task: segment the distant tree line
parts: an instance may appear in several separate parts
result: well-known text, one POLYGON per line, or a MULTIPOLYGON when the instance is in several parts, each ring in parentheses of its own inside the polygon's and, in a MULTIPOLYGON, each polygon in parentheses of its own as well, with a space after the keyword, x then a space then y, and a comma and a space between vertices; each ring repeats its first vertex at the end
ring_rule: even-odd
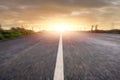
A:
POLYGON ((98 25, 92 25, 91 27, 91 31, 98 31, 98 25))
POLYGON ((118 29, 106 30, 100 30, 98 29, 98 25, 92 25, 91 27, 91 31, 88 32, 99 33, 111 33, 116 34, 120 34, 120 30, 118 29))
POLYGON ((3 27, 0 25, 0 40, 2 40, 14 38, 26 35, 33 34, 34 32, 35 31, 25 29, 23 28, 17 27, 13 27, 9 30, 5 30, 1 28, 3 27))

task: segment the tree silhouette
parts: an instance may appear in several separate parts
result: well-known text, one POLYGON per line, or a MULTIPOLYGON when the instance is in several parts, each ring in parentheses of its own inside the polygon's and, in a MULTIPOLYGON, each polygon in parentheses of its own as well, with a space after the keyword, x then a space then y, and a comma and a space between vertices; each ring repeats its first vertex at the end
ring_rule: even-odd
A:
POLYGON ((95 31, 99 30, 98 29, 98 25, 95 26, 95 31))
POLYGON ((94 25, 91 26, 91 31, 93 31, 94 25))

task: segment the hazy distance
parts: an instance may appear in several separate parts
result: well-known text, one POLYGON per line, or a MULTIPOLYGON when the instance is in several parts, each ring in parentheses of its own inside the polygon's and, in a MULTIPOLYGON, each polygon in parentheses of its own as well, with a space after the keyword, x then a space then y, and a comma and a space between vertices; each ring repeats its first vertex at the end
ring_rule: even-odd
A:
POLYGON ((58 25, 62 23, 64 24, 64 23, 71 27, 70 29, 77 30, 89 30, 92 24, 93 25, 99 25, 99 28, 102 29, 120 29, 120 7, 120 1, 118 0, 0 0, 0 24, 5 28, 15 27, 23 25, 25 28, 29 28, 34 27, 37 29, 47 29, 51 28, 52 25, 52 28, 55 22, 55 25, 58 25))

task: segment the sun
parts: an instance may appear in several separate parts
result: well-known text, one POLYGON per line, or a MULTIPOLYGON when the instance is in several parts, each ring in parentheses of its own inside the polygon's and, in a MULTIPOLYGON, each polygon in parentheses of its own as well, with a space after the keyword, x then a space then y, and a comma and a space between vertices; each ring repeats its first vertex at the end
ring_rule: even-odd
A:
POLYGON ((65 24, 61 23, 62 24, 54 24, 53 26, 53 30, 60 32, 64 32, 68 30, 69 28, 69 26, 65 24))
POLYGON ((72 30, 72 28, 71 24, 64 21, 59 21, 61 22, 56 22, 51 24, 51 26, 50 24, 51 28, 50 26, 51 30, 59 32, 66 32, 72 30))
POLYGON ((76 27, 79 25, 74 22, 76 21, 72 21, 68 19, 54 18, 51 19, 46 21, 47 24, 45 25, 45 29, 49 31, 53 31, 62 32, 66 32, 73 31, 79 28, 76 27))

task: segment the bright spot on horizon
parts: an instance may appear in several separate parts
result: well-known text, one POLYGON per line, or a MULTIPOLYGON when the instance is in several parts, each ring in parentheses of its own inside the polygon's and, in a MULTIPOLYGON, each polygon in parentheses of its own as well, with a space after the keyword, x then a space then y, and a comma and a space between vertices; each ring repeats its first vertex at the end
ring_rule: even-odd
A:
POLYGON ((69 30, 70 28, 70 26, 66 24, 60 23, 62 24, 53 24, 52 30, 59 32, 64 32, 69 30))
MULTIPOLYGON (((46 21, 47 24, 44 26, 47 26, 43 28, 49 31, 55 31, 60 32, 73 31, 81 29, 80 28, 80 24, 79 26, 76 22, 75 24, 75 21, 71 21, 68 19, 63 19, 59 18, 55 19, 54 18, 50 19, 47 23, 46 21)), ((81 26, 81 28, 82 28, 82 27, 81 26)))

